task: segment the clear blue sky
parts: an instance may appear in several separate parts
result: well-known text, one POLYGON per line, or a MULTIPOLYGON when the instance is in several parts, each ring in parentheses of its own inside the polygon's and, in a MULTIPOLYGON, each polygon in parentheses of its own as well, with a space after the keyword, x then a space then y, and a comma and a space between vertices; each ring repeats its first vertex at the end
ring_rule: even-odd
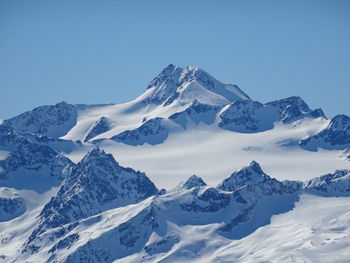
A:
POLYGON ((125 102, 139 96, 146 88, 148 83, 170 62, 180 66, 195 65, 200 66, 221 81, 236 84, 253 99, 263 102, 299 94, 312 108, 322 107, 329 118, 341 112, 350 115, 350 0, 320 0, 210 1, 165 1, 135 1, 131 0, 119 1, 73 1, 59 0, 53 1, 1 0, 0 5, 0 119, 8 118, 40 105, 51 104, 64 100, 70 103, 116 103, 125 102))

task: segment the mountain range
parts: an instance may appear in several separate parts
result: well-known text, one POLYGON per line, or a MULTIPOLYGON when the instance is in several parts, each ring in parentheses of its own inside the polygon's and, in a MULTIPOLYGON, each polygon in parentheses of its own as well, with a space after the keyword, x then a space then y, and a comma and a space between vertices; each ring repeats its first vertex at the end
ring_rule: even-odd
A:
POLYGON ((350 239, 350 117, 341 114, 329 119, 321 109, 310 109, 306 102, 296 96, 264 103, 254 100, 235 85, 222 83, 200 68, 193 66, 183 68, 170 64, 150 82, 144 93, 129 103, 94 105, 59 103, 55 105, 41 106, 0 123, 0 262, 348 262, 350 239))

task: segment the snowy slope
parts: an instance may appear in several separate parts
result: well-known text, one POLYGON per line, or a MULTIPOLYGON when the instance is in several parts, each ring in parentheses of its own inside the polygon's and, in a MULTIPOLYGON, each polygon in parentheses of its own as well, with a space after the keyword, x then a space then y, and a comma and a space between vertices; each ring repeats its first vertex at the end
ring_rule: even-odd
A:
POLYGON ((102 116, 110 119, 111 129, 95 139, 109 138, 126 130, 134 129, 140 126, 145 119, 149 119, 157 117, 168 117, 176 112, 184 110, 196 100, 201 103, 205 104, 222 106, 234 101, 243 100, 249 100, 249 97, 240 90, 237 86, 228 84, 223 84, 198 67, 188 67, 184 69, 173 65, 169 65, 150 83, 146 91, 140 96, 134 100, 128 103, 119 105, 106 105, 81 108, 77 110, 77 124, 62 138, 83 141, 83 137, 87 135, 91 129, 102 116))
MULTIPOLYGON (((279 125, 274 129, 259 133, 235 133, 201 123, 181 131, 175 131, 169 134, 167 140, 160 144, 154 145, 145 144, 137 147, 111 141, 104 141, 100 145, 105 151, 114 155, 122 165, 136 168, 143 171, 160 187, 168 188, 177 185, 180 180, 186 180, 190 174, 200 175, 209 185, 216 185, 225 178, 233 171, 255 160, 262 164, 270 175, 278 179, 305 180, 340 169, 349 169, 349 162, 346 158, 342 157, 343 151, 334 150, 330 151, 322 149, 316 152, 304 150, 298 146, 298 141, 325 128, 329 121, 321 118, 316 119, 307 119, 297 123, 279 125)), ((79 152, 74 156, 78 159, 79 152)))
MULTIPOLYGON (((346 195, 343 188, 333 187, 327 198, 309 193, 311 189, 317 189, 318 185, 339 179, 348 185, 350 181, 349 171, 339 172, 318 178, 313 183, 305 183, 288 181, 280 182, 265 174, 258 163, 254 162, 249 166, 245 167, 235 173, 242 175, 234 182, 239 189, 226 191, 206 185, 200 177, 192 176, 179 187, 161 195, 155 195, 135 204, 103 211, 91 216, 78 217, 78 220, 62 222, 58 225, 52 225, 48 228, 42 228, 43 223, 51 222, 45 215, 47 204, 43 209, 39 220, 33 220, 27 231, 21 234, 23 244, 5 243, 4 249, 9 253, 4 258, 6 263, 15 258, 19 263, 25 259, 31 262, 151 262, 228 262, 234 260, 240 262, 254 262, 261 257, 272 262, 288 261, 293 258, 320 262, 321 256, 333 249, 341 253, 333 256, 340 262, 346 262, 349 255, 345 248, 350 242, 348 203, 350 192, 348 187, 346 195), (345 197, 336 199, 331 197, 338 194, 338 189, 345 197), (320 216, 315 217, 313 211, 321 211, 320 216), (17 246, 18 252, 7 248, 17 246), (28 238, 28 231, 34 231, 28 238)), ((229 189, 233 182, 225 180, 220 184, 220 188, 229 189)), ((90 203, 87 198, 87 203, 81 203, 79 208, 86 208, 90 203)), ((325 262, 334 262, 328 255, 325 262)), ((93 190, 93 186, 85 186, 89 189, 93 190)), ((94 151, 93 155, 102 154, 94 151)), ((112 166, 118 167, 116 163, 112 166)))
POLYGON ((208 182, 215 185, 232 171, 254 160, 259 161, 270 175, 279 179, 306 180, 322 174, 329 173, 337 169, 345 169, 349 167, 347 150, 349 137, 348 116, 343 116, 328 120, 320 109, 313 110, 298 96, 266 103, 253 101, 235 85, 223 84, 202 69, 194 66, 183 68, 170 64, 156 77, 151 82, 143 94, 129 103, 104 105, 70 105, 64 102, 51 106, 44 106, 5 121, 5 124, 10 126, 19 133, 34 132, 44 135, 43 139, 55 150, 65 155, 75 162, 79 162, 94 145, 98 145, 117 159, 122 165, 132 167, 146 172, 159 187, 174 187, 180 180, 184 180, 191 174, 198 174, 208 182), (51 128, 62 135, 60 141, 45 137, 51 128), (70 121, 73 115, 74 122, 70 121))
POLYGON ((104 105, 71 105, 64 103, 37 109, 6 121, 10 126, 11 122, 17 132, 24 132, 49 129, 51 124, 57 131, 57 123, 70 118, 69 109, 76 113, 75 124, 71 127, 66 125, 60 132, 63 140, 51 142, 50 147, 65 155, 75 162, 79 162, 94 145, 98 145, 117 159, 123 165, 145 171, 159 187, 173 187, 181 180, 185 180, 190 174, 198 174, 208 182, 214 185, 227 176, 234 170, 255 160, 259 161, 271 176, 279 179, 306 180, 339 169, 347 169, 349 165, 347 152, 349 136, 347 116, 337 117, 329 121, 320 109, 312 110, 300 97, 292 97, 265 103, 253 101, 235 85, 223 84, 203 70, 194 66, 183 68, 170 64, 156 77, 151 82, 143 94, 129 103, 104 105), (22 122, 10 120, 30 120, 29 116, 38 115, 46 121, 44 127, 40 121, 38 127, 28 126, 19 126, 22 122), (49 109, 47 116, 41 117, 45 109, 49 109), (60 113, 56 119, 54 112, 60 113))
POLYGON ((63 102, 49 106, 42 106, 0 123, 0 262, 347 262, 349 257, 350 233, 349 215, 350 181, 350 118, 341 114, 328 120, 321 109, 310 109, 302 99, 296 96, 265 103, 253 100, 235 85, 221 83, 202 69, 194 66, 183 68, 171 64, 153 79, 143 94, 128 103, 97 105, 73 105, 63 102))
POLYGON ((200 226, 180 226, 169 224, 168 228, 171 234, 162 238, 155 235, 149 246, 154 249, 149 252, 145 249, 133 255, 113 262, 194 262, 199 263, 260 262, 323 262, 328 263, 339 262, 343 263, 348 262, 348 248, 350 244, 349 206, 348 198, 325 198, 317 196, 302 194, 299 201, 295 203, 295 208, 288 212, 273 216, 270 223, 258 229, 250 235, 238 240, 230 240, 214 232, 216 225, 200 226), (167 246, 171 246, 171 251, 167 250, 167 246), (152 255, 153 250, 159 253, 152 255), (314 216, 316 210, 319 216, 314 216))

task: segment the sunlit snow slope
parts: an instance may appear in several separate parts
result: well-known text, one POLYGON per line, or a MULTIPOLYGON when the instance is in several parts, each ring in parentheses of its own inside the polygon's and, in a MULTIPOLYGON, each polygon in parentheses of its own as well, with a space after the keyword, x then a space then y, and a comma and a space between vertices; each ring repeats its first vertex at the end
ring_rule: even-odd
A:
POLYGON ((36 108, 0 123, 0 262, 48 262, 52 263, 95 262, 220 262, 350 262, 350 117, 340 114, 329 120, 321 109, 310 109, 302 99, 296 96, 264 103, 254 100, 235 85, 221 83, 202 69, 193 66, 182 68, 171 64, 150 82, 144 93, 134 100, 123 104, 87 105, 72 105, 65 102, 36 108))
POLYGON ((216 184, 233 170, 247 164, 253 159, 259 161, 272 176, 281 179, 304 180, 338 169, 349 168, 349 163, 343 155, 346 145, 322 147, 323 143, 319 143, 321 147, 316 151, 317 147, 311 150, 300 146, 299 142, 324 130, 330 122, 320 110, 311 110, 298 96, 263 104, 253 101, 235 85, 222 84, 204 71, 196 67, 180 68, 170 64, 150 84, 144 94, 129 103, 115 105, 77 106, 77 121, 75 126, 61 139, 87 141, 84 147, 71 151, 66 155, 74 161, 79 161, 90 148, 97 144, 117 158, 120 163, 146 172, 152 180, 162 187, 170 187, 192 174, 199 174, 210 183, 216 184), (162 118, 158 123, 152 122, 155 118, 162 118), (162 128, 162 132, 155 131, 162 128))

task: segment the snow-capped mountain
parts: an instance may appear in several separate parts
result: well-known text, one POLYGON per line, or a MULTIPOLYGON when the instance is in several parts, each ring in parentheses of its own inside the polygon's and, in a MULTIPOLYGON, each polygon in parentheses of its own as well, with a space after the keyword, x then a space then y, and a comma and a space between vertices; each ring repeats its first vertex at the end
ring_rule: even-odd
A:
POLYGON ((217 113, 223 107, 221 106, 215 106, 201 103, 196 100, 194 100, 191 105, 187 107, 184 111, 177 112, 168 117, 170 118, 169 119, 176 123, 180 125, 185 129, 192 123, 196 124, 203 123, 210 125, 211 124, 215 121, 217 113))
POLYGON ((305 188, 315 193, 327 196, 350 196, 350 170, 338 170, 333 173, 329 174, 310 180, 306 183, 305 188))
POLYGON ((299 97, 291 97, 284 99, 275 101, 264 104, 254 101, 240 101, 232 103, 231 105, 220 114, 220 121, 218 125, 223 128, 233 131, 242 132, 260 132, 274 128, 274 124, 279 121, 283 123, 289 123, 306 118, 325 118, 322 109, 311 110, 303 100, 299 97))
POLYGON ((350 242, 350 157, 350 122, 348 116, 338 115, 329 120, 321 109, 310 109, 302 99, 296 96, 265 103, 253 100, 235 85, 222 83, 200 68, 193 66, 182 68, 171 64, 153 79, 140 97, 125 104, 73 105, 63 102, 49 106, 42 106, 0 123, 0 262, 228 262, 347 262, 350 255, 348 249, 350 242))
POLYGON ((51 187, 59 185, 65 176, 64 170, 71 162, 68 158, 62 155, 53 149, 48 145, 44 143, 40 143, 30 137, 19 135, 10 128, 6 126, 0 128, 0 141, 3 142, 0 148, 4 154, 0 160, 0 185, 4 187, 10 187, 18 189, 28 189, 35 190, 40 192, 49 190, 51 187))
POLYGON ((224 105, 230 102, 241 100, 249 100, 249 97, 235 85, 221 83, 203 70, 197 67, 191 66, 184 69, 180 67, 170 64, 155 78, 151 82, 148 87, 146 92, 142 97, 142 102, 146 104, 162 104, 165 106, 175 103, 183 104, 191 103, 194 99, 205 104, 224 105))
MULTIPOLYGON (((77 164, 70 167, 68 175, 55 196, 44 207, 40 214, 40 221, 39 225, 33 232, 29 238, 26 247, 33 252, 39 249, 40 245, 35 243, 39 238, 39 236, 45 234, 46 229, 52 229, 68 224, 76 222, 80 219, 89 217, 110 209, 123 206, 130 204, 139 202, 151 196, 156 195, 158 191, 154 184, 142 173, 129 168, 122 167, 114 160, 113 156, 97 148, 95 148, 84 157, 82 161, 77 164)), ((50 232, 51 237, 58 234, 55 232, 50 232)))
POLYGON ((325 129, 318 133, 302 141, 301 142, 301 146, 307 148, 305 149, 317 150, 318 147, 328 149, 348 149, 350 146, 350 117, 345 115, 338 115, 331 119, 329 125, 325 129))
POLYGON ((219 189, 226 191, 234 191, 246 186, 250 185, 254 185, 268 180, 270 179, 262 170, 260 166, 257 162, 253 161, 249 166, 245 167, 240 170, 233 173, 220 184, 218 186, 219 189))
POLYGON ((57 194, 44 208, 41 214, 45 218, 45 222, 50 221, 50 227, 55 227, 71 221, 90 216, 112 207, 116 207, 138 202, 150 196, 157 194, 158 190, 145 174, 138 171, 120 166, 115 160, 112 155, 106 153, 102 150, 95 148, 90 152, 75 166, 71 167, 70 171, 57 194))
POLYGON ((141 145, 147 143, 152 145, 156 144, 161 143, 168 137, 168 129, 162 123, 164 119, 162 118, 156 118, 147 120, 139 127, 135 129, 131 130, 127 130, 115 136, 111 137, 111 140, 133 145, 141 145))
POLYGON ((192 175, 185 181, 181 182, 173 189, 170 190, 173 191, 177 191, 185 189, 190 189, 194 187, 199 187, 208 185, 203 181, 203 179, 196 175, 192 175))
MULTIPOLYGON (((304 192, 317 186, 306 183, 304 187, 298 182, 292 182, 284 183, 270 177, 263 172, 258 163, 252 161, 251 165, 240 170, 235 173, 240 174, 246 173, 256 180, 246 180, 242 176, 238 179, 240 187, 236 190, 229 191, 207 186, 199 176, 192 176, 180 186, 165 194, 159 195, 153 193, 151 197, 137 203, 127 206, 99 211, 94 207, 95 215, 89 216, 79 215, 76 220, 62 221, 58 224, 51 225, 52 221, 45 214, 52 201, 42 209, 39 225, 30 236, 17 260, 26 257, 30 259, 41 258, 46 262, 112 262, 120 260, 128 262, 157 262, 162 259, 176 262, 201 259, 206 250, 214 250, 215 242, 225 247, 263 227, 269 224, 272 215, 291 211, 304 192), (210 238, 215 239, 214 243, 209 242, 210 238), (246 185, 242 185, 243 181, 250 182, 246 185)), ((89 158, 93 155, 101 155, 100 150, 94 150, 83 159, 89 158)), ((79 209, 86 207, 92 199, 87 199, 84 203, 80 203, 79 209)), ((233 185, 226 178, 220 185, 222 189, 227 184, 233 185)), ((58 214, 65 216, 70 216, 69 210, 65 209, 58 214)), ((90 185, 86 188, 94 191, 94 186, 90 185)), ((223 253, 217 251, 218 260, 223 253)), ((213 259, 207 262, 218 262, 213 259)), ((336 190, 333 194, 337 195, 336 190)))
POLYGON ((7 125, 11 127, 19 133, 33 133, 37 135, 45 135, 56 138, 62 136, 68 132, 76 123, 77 119, 77 110, 74 106, 67 103, 63 101, 55 105, 49 106, 41 106, 10 119, 4 121, 3 124, 7 125))

